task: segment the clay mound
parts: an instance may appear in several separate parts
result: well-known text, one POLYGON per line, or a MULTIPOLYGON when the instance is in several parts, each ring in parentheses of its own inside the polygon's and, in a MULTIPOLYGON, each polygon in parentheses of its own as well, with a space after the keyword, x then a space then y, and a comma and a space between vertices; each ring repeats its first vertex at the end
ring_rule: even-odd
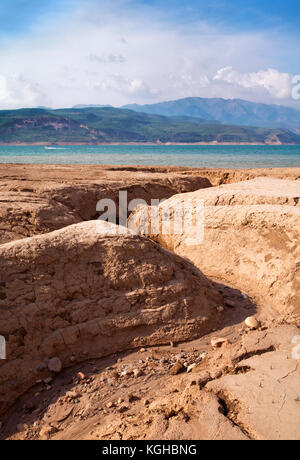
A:
POLYGON ((192 174, 188 176, 174 172, 167 176, 162 172, 149 170, 145 172, 134 171, 109 171, 102 167, 85 168, 81 166, 57 167, 50 165, 43 165, 28 167, 17 165, 13 167, 5 165, 6 176, 1 177, 1 166, 0 170, 0 244, 40 234, 54 231, 79 222, 96 219, 99 215, 96 210, 97 203, 100 199, 107 198, 111 199, 117 204, 119 200, 119 191, 124 190, 128 191, 128 202, 135 198, 144 199, 149 205, 152 198, 168 198, 177 193, 187 192, 210 186, 209 180, 192 174), (19 171, 16 177, 15 173, 10 174, 11 169, 19 171))
POLYGON ((124 229, 125 234, 116 234, 117 227, 106 223, 93 221, 74 225, 50 234, 38 236, 0 246, 0 332, 7 340, 7 361, 0 361, 0 412, 4 411, 20 395, 39 379, 49 377, 47 363, 50 358, 59 357, 63 367, 91 358, 101 357, 117 352, 142 346, 189 340, 206 333, 218 324, 216 309, 222 300, 220 295, 203 275, 188 262, 169 252, 150 240, 134 235, 124 229))
POLYGON ((283 180, 274 178, 259 177, 252 180, 223 185, 193 192, 178 195, 167 202, 172 205, 174 199, 174 205, 178 200, 195 199, 203 199, 206 206, 220 206, 276 204, 277 205, 300 206, 300 181, 283 180))
POLYGON ((239 184, 229 185, 205 191, 199 191, 189 194, 175 196, 160 205, 161 215, 165 215, 166 210, 171 209, 171 222, 174 218, 174 210, 180 209, 184 198, 190 206, 196 208, 198 200, 205 200, 204 241, 193 243, 200 232, 199 226, 188 225, 181 233, 175 235, 171 225, 171 234, 162 234, 161 230, 152 236, 147 223, 149 209, 141 208, 129 219, 129 227, 150 235, 163 246, 190 260, 209 277, 215 277, 229 283, 277 309, 281 313, 300 312, 300 251, 299 247, 300 231, 300 211, 297 200, 299 185, 293 182, 267 179, 262 179, 239 184), (221 195, 224 206, 207 206, 219 196, 216 202, 219 203, 221 195), (294 202, 295 206, 279 205, 284 201, 294 202), (243 201, 244 205, 233 205, 234 201, 238 203, 243 201), (264 204, 268 200, 279 204, 264 204), (246 205, 249 200, 251 204, 256 201, 256 205, 246 205))

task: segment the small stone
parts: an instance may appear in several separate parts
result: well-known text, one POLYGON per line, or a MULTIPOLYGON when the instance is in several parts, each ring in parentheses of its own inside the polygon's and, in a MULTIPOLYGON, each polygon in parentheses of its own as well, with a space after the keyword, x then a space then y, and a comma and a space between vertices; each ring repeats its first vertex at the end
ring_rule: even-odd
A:
POLYGON ((52 382, 53 379, 49 377, 49 378, 44 379, 43 383, 44 382, 47 386, 48 385, 52 382))
POLYGON ((106 407, 109 409, 113 407, 115 405, 111 402, 110 402, 106 404, 106 407))
POLYGON ((119 398, 118 401, 118 405, 122 404, 124 401, 122 398, 119 398))
POLYGON ((48 367, 49 371, 56 373, 60 373, 62 369, 62 364, 61 360, 57 357, 54 357, 48 361, 48 367))
POLYGON ((122 406, 118 409, 118 410, 119 413, 123 413, 127 411, 128 409, 129 408, 125 405, 124 405, 122 406))
POLYGON ((227 299, 226 298, 225 303, 228 307, 233 308, 235 307, 235 302, 233 300, 227 299))
POLYGON ((143 374, 142 370, 140 369, 134 369, 133 373, 135 378, 141 377, 143 374))
POLYGON ((80 380, 85 380, 85 374, 81 372, 79 372, 78 371, 77 376, 80 380))
POLYGON ((187 372, 189 373, 196 367, 196 363, 194 363, 190 365, 187 367, 187 372))
POLYGON ((56 427, 48 425, 44 427, 40 430, 39 436, 40 438, 45 440, 49 438, 51 434, 53 434, 57 432, 58 431, 56 427))
POLYGON ((202 352, 204 353, 201 353, 199 357, 201 359, 199 360, 204 360, 208 355, 208 353, 206 352, 202 352))
POLYGON ((147 398, 144 402, 144 405, 147 406, 151 403, 150 402, 147 398))
POLYGON ((71 356, 70 358, 70 362, 75 362, 76 359, 75 356, 71 356))
POLYGON ((250 328, 251 329, 257 329, 260 325, 260 324, 257 319, 254 316, 246 318, 245 322, 246 326, 250 328))
POLYGON ((163 357, 163 358, 160 359, 160 363, 163 364, 167 363, 167 359, 163 357))
POLYGON ((222 338, 212 338, 211 340, 211 344, 213 348, 220 348, 229 344, 229 343, 228 339, 222 338))
POLYGON ((219 306, 218 308, 217 306, 217 311, 220 313, 224 312, 225 310, 224 306, 219 306))
POLYGON ((119 373, 115 370, 114 370, 109 373, 109 377, 113 379, 118 379, 120 377, 119 373))
POLYGON ((145 348, 141 348, 140 351, 140 353, 142 353, 146 352, 146 349, 145 348))
POLYGON ((183 371, 185 369, 181 361, 177 361, 174 366, 173 365, 171 369, 170 370, 170 374, 172 375, 176 375, 183 371))

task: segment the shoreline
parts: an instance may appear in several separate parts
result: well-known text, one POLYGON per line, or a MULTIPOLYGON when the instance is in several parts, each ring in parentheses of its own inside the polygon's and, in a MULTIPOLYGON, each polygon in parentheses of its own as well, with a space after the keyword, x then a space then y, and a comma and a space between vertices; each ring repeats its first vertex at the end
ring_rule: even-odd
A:
POLYGON ((48 142, 43 142, 29 143, 23 142, 25 143, 0 143, 0 147, 13 147, 36 146, 47 147, 51 146, 55 147, 66 146, 87 146, 91 147, 104 146, 166 146, 164 147, 173 146, 235 146, 270 146, 274 147, 279 146, 300 146, 300 144, 290 143, 248 143, 218 142, 213 142, 209 143, 205 142, 189 143, 172 143, 170 142, 166 143, 144 142, 146 143, 134 142, 128 142, 100 143, 93 144, 87 143, 70 143, 66 142, 58 143, 53 144, 48 142))

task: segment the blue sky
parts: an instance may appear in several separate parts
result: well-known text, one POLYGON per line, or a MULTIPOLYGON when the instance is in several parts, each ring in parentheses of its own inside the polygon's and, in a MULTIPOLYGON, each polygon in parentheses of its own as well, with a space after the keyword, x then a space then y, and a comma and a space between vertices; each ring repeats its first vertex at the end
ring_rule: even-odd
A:
POLYGON ((295 0, 252 1, 194 0, 47 0, 0 0, 0 108, 48 104, 54 106, 70 105, 78 103, 109 103, 120 105, 130 102, 146 103, 189 96, 228 97, 241 97, 251 100, 297 106, 290 96, 291 78, 300 72, 300 2, 295 0))

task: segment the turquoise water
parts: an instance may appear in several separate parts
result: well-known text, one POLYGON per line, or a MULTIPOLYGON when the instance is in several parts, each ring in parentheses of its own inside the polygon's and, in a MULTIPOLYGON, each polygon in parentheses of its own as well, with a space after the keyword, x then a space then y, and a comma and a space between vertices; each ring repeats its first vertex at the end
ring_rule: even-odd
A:
POLYGON ((0 146, 0 163, 43 164, 72 164, 137 165, 162 165, 194 167, 248 168, 259 167, 291 167, 300 166, 300 145, 294 146, 180 146, 130 146, 76 146, 56 147, 46 151, 44 147, 34 146, 0 146))

